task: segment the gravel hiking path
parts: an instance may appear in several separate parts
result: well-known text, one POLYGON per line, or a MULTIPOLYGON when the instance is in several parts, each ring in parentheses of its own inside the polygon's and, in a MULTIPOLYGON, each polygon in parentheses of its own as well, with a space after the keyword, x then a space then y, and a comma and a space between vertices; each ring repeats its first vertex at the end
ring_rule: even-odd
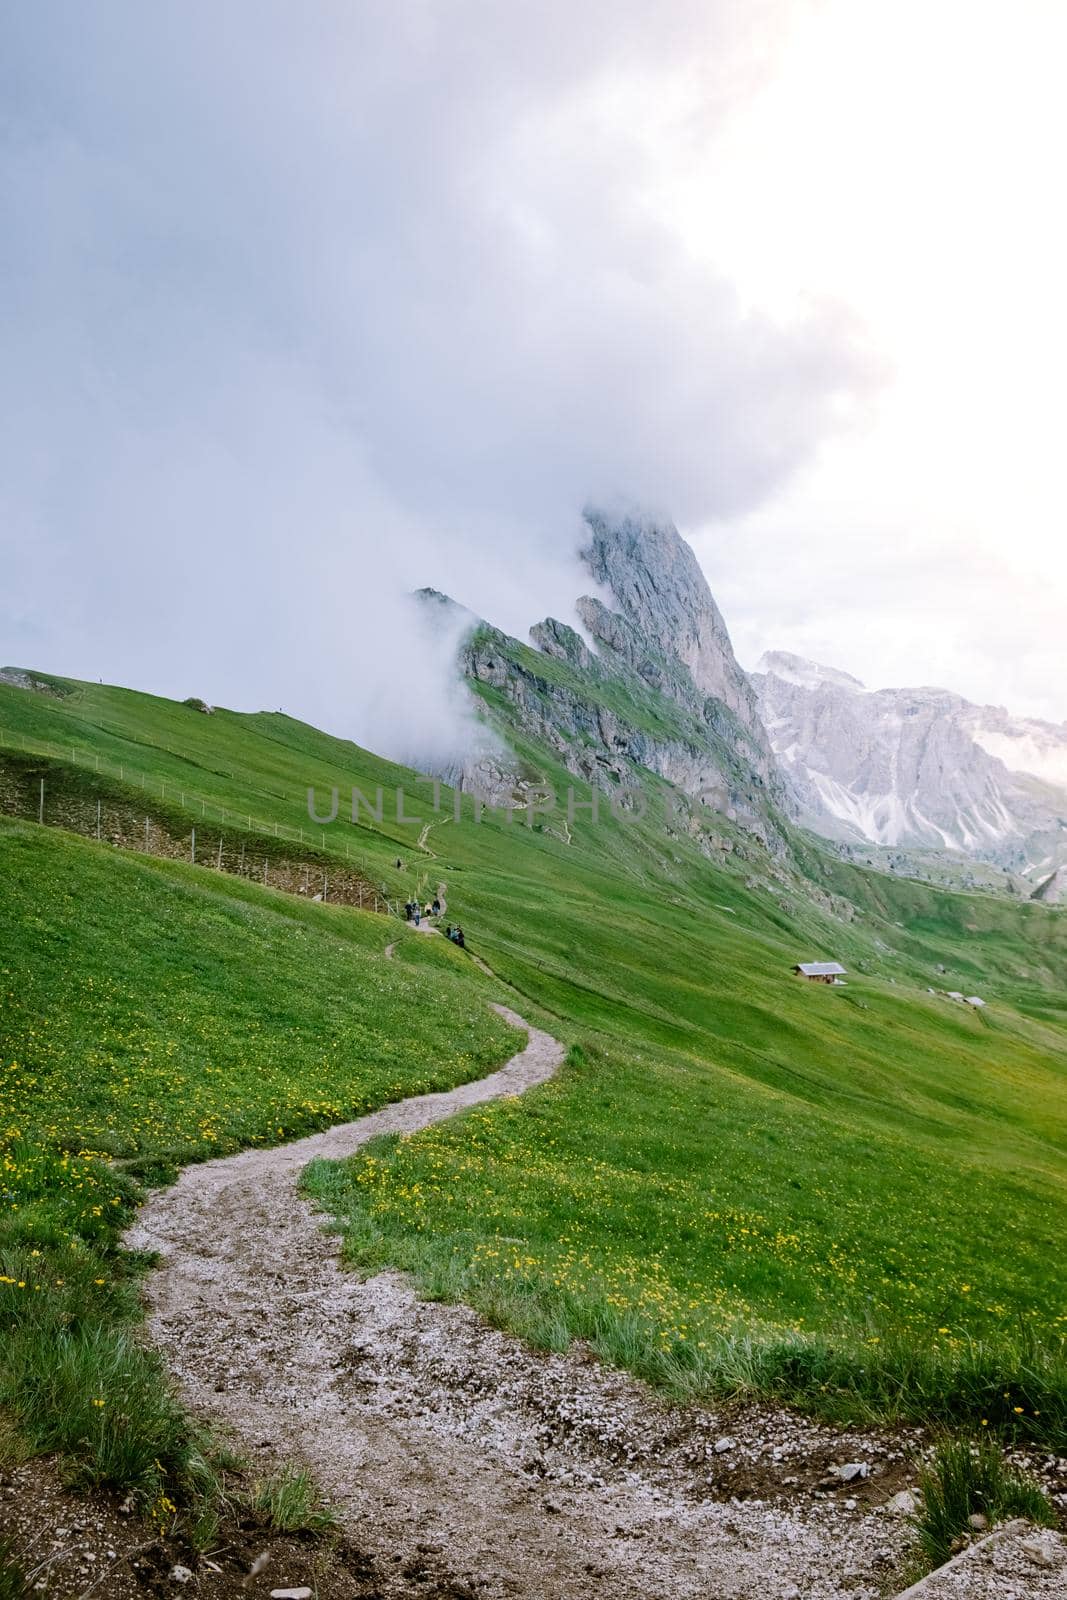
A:
MULTIPOLYGON (((582 1346, 547 1356, 488 1326, 468 1308, 418 1301, 404 1276, 390 1271, 365 1281, 340 1269, 338 1239, 296 1190, 300 1171, 312 1157, 343 1158, 380 1132, 413 1132, 476 1103, 521 1092, 551 1078, 564 1059, 563 1045, 531 1026, 526 1046, 495 1074, 451 1091, 410 1099, 299 1142, 188 1167, 173 1187, 151 1195, 126 1239, 131 1248, 158 1251, 161 1265, 147 1277, 148 1327, 193 1412, 221 1427, 259 1471, 294 1462, 308 1466, 350 1537, 376 1561, 382 1600, 422 1596, 442 1600, 698 1600, 872 1600, 885 1594, 908 1539, 907 1521, 885 1504, 907 1482, 913 1437, 843 1434, 767 1406, 712 1410, 668 1405, 635 1379, 601 1364, 582 1346), (866 1471, 846 1483, 834 1468, 864 1462, 866 1471)), ((516 1027, 526 1026, 513 1011, 497 1008, 516 1027)))

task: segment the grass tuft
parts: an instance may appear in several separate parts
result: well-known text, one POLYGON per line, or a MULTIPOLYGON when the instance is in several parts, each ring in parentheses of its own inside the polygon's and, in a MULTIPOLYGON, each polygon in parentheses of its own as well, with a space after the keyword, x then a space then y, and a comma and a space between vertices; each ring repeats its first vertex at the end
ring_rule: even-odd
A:
POLYGON ((71 1481, 134 1493, 146 1508, 177 1489, 193 1495, 210 1487, 211 1473, 155 1356, 121 1330, 96 1324, 72 1329, 38 1324, 16 1329, 7 1344, 0 1373, 0 1400, 28 1445, 38 1453, 60 1453, 66 1460, 71 1481))
POLYGON ((914 1518, 922 1562, 927 1571, 944 1564, 973 1531, 969 1519, 980 1514, 990 1527, 1012 1516, 1023 1517, 1038 1525, 1054 1525, 1055 1517, 1049 1501, 1037 1483, 1006 1463, 1001 1451, 992 1440, 982 1437, 976 1439, 946 1438, 937 1447, 932 1458, 920 1471, 921 1508, 914 1518))
POLYGON ((322 1504, 312 1479, 306 1470, 288 1467, 272 1477, 254 1482, 249 1495, 249 1505, 252 1510, 270 1521, 271 1526, 283 1532, 320 1532, 335 1526, 336 1518, 332 1510, 322 1504))
POLYGON ((7 1539, 0 1536, 0 1600, 22 1600, 31 1592, 21 1567, 13 1556, 11 1542, 7 1539))

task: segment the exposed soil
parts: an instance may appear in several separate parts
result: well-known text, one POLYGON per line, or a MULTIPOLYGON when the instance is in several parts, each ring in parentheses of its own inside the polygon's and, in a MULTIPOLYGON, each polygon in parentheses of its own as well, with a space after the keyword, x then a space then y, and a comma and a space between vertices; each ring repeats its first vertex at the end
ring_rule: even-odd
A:
MULTIPOLYGON (((483 1081, 405 1102, 294 1144, 191 1167, 145 1206, 127 1242, 160 1253, 161 1265, 148 1279, 149 1327, 193 1410, 223 1427, 257 1467, 305 1463, 338 1513, 349 1559, 363 1563, 365 1589, 319 1588, 319 1595, 451 1596, 458 1600, 578 1600, 594 1594, 607 1600, 841 1600, 890 1595, 910 1538, 906 1519, 888 1503, 906 1484, 918 1436, 840 1432, 765 1405, 712 1409, 670 1406, 635 1379, 599 1364, 586 1349, 546 1356, 489 1327, 467 1308, 419 1302, 405 1278, 390 1272, 362 1282, 338 1265, 338 1244, 296 1189, 299 1172, 313 1156, 344 1157, 377 1133, 414 1131, 478 1101, 520 1092, 552 1076, 563 1058, 562 1045, 532 1027, 525 1050, 483 1081), (837 1470, 852 1463, 850 1482, 837 1470)), ((100 1588, 100 1596, 139 1594, 139 1589, 100 1588)))
POLYGON ((133 1513, 128 1502, 101 1492, 86 1494, 65 1486, 53 1462, 34 1461, 0 1474, 0 1536, 9 1537, 30 1591, 62 1600, 157 1600, 161 1597, 197 1596, 217 1600, 267 1600, 273 1589, 309 1587, 318 1600, 378 1600, 391 1591, 373 1558, 346 1537, 280 1534, 256 1514, 236 1512, 226 1517, 204 1551, 196 1551, 176 1526, 154 1527, 133 1513))

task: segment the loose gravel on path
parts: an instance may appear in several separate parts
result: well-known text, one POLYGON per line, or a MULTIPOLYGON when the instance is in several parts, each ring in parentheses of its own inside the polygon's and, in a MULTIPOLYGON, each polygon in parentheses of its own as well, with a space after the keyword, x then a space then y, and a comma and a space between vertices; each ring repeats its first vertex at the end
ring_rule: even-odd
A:
MULTIPOLYGON (((307 1464, 347 1531, 384 1571, 383 1597, 446 1596, 462 1600, 651 1600, 872 1600, 886 1594, 909 1541, 907 1522, 889 1503, 907 1484, 914 1438, 838 1432, 764 1405, 711 1410, 669 1405, 636 1380, 600 1364, 582 1347, 546 1356, 487 1325, 468 1308, 420 1302, 405 1278, 390 1271, 364 1282, 339 1267, 339 1242, 296 1189, 300 1171, 313 1157, 342 1158, 379 1133, 415 1131, 476 1103, 524 1091, 551 1078, 563 1060, 563 1046, 532 1027, 525 1048, 494 1075, 454 1090, 412 1099, 300 1142, 189 1167, 173 1187, 152 1195, 127 1239, 132 1248, 158 1251, 162 1263, 148 1278, 149 1329, 194 1412, 220 1425, 255 1462, 307 1464), (847 1483, 839 1467, 857 1467, 847 1483)), ((527 1026, 512 1011, 496 1007, 515 1027, 527 1026)))

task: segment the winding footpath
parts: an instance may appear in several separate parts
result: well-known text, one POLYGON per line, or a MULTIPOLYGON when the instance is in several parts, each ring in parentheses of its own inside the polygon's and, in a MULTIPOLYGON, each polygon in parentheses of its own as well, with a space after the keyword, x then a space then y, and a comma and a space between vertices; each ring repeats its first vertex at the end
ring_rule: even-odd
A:
MULTIPOLYGON (((221 1429, 260 1470, 296 1463, 309 1468, 355 1547, 371 1559, 381 1600, 507 1600, 654 1600, 875 1599, 906 1543, 906 1529, 883 1506, 907 1470, 885 1441, 844 1436, 766 1407, 724 1417, 696 1408, 670 1407, 635 1380, 598 1363, 581 1347, 546 1356, 489 1327, 467 1308, 418 1301, 404 1276, 389 1271, 364 1282, 340 1268, 338 1239, 297 1190, 300 1171, 313 1157, 344 1158, 378 1133, 410 1133, 496 1096, 517 1095, 551 1078, 564 1059, 562 1044, 530 1026, 525 1047, 494 1074, 447 1092, 411 1098, 299 1142, 188 1167, 172 1188, 152 1194, 126 1238, 130 1247, 159 1252, 160 1264, 147 1279, 148 1327, 191 1410, 221 1429), (859 1500, 811 1500, 810 1485, 831 1461, 870 1458, 879 1489, 859 1500)), ((515 1028, 528 1026, 511 1010, 495 1007, 515 1028)))

